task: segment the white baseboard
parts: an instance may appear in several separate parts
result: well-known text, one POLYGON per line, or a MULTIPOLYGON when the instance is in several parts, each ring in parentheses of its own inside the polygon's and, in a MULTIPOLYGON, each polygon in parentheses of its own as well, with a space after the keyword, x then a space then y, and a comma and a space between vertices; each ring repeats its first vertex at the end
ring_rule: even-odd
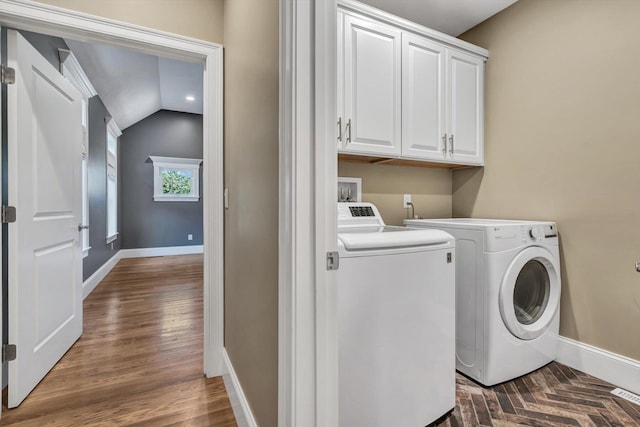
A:
POLYGON ((85 299, 97 286, 115 266, 121 258, 120 253, 122 251, 118 251, 104 264, 99 268, 88 278, 83 283, 83 299, 85 299))
POLYGON ((558 362, 576 369, 625 389, 634 393, 640 394, 640 361, 639 361, 564 337, 559 337, 558 355, 556 359, 558 362))
POLYGON ((203 245, 194 245, 190 246, 185 246, 163 247, 150 248, 128 249, 122 249, 119 251, 121 258, 130 258, 145 257, 162 256, 179 255, 196 254, 200 254, 204 252, 203 245))
POLYGON ((223 349, 223 379, 226 389, 236 420, 237 425, 240 427, 257 427, 257 424, 233 367, 226 351, 226 349, 223 349))

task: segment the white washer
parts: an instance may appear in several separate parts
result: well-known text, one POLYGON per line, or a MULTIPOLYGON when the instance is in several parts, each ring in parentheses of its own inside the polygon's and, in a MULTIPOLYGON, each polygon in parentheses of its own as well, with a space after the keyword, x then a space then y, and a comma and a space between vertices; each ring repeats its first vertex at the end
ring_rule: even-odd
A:
POLYGON ((456 369, 487 386, 510 380, 535 370, 554 360, 557 353, 557 338, 559 330, 559 309, 561 286, 558 238, 556 223, 542 222, 460 218, 432 220, 405 220, 405 225, 412 227, 424 227, 446 231, 456 238, 457 263, 456 270, 456 369))
POLYGON ((455 239, 441 230, 414 230, 403 227, 386 227, 375 206, 369 203, 338 203, 338 242, 340 263, 336 278, 337 284, 339 351, 339 422, 342 427, 375 426, 416 427, 432 423, 455 407, 455 262, 454 257, 455 239))

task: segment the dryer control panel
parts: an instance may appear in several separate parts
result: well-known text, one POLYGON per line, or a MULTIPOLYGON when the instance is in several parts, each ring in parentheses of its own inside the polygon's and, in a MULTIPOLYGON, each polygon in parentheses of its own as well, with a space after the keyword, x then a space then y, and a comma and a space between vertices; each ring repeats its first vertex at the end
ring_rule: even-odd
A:
POLYGON ((530 240, 535 241, 551 239, 558 237, 556 226, 555 224, 542 224, 538 225, 535 225, 528 228, 524 241, 530 240))
POLYGON ((558 245, 558 238, 557 227, 555 223, 547 222, 522 222, 519 224, 504 224, 488 227, 486 230, 488 237, 485 242, 487 251, 491 252, 507 250, 522 245, 537 243, 551 245, 558 245))

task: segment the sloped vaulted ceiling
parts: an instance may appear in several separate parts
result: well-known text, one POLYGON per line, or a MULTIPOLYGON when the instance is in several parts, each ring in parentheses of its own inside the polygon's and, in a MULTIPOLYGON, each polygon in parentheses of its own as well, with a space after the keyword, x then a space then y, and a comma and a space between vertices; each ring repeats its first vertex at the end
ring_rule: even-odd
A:
POLYGON ((202 100, 203 84, 203 65, 164 58, 139 53, 113 46, 65 40, 79 62, 115 121, 121 129, 125 129, 161 109, 191 113, 202 114, 203 108, 202 100), (185 98, 191 96, 195 99, 191 102, 185 98))

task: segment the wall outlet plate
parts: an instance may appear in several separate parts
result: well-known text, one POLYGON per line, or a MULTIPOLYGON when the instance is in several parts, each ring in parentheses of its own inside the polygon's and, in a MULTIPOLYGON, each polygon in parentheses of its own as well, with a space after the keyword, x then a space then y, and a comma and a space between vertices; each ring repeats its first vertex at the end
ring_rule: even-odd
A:
POLYGON ((193 239, 193 234, 188 234, 187 238, 188 238, 189 241, 192 241, 193 239))
POLYGON ((403 207, 405 208, 409 208, 412 201, 411 194, 404 194, 403 197, 403 207))

